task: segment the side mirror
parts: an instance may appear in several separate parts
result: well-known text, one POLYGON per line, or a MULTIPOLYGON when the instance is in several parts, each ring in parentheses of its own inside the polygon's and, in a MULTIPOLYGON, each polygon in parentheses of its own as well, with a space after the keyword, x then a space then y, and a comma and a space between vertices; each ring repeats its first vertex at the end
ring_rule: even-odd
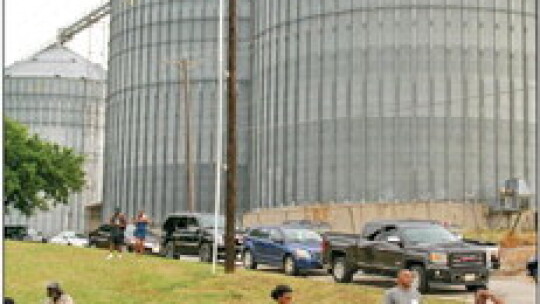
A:
POLYGON ((401 243, 401 239, 397 236, 390 236, 387 238, 387 242, 390 243, 398 245, 401 243))

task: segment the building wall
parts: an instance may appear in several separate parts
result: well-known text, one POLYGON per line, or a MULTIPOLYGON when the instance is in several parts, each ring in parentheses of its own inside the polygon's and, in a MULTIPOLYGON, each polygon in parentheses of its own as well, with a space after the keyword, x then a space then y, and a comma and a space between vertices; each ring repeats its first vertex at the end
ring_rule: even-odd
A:
POLYGON ((253 2, 254 21, 252 99, 251 114, 254 132, 250 149, 250 203, 251 208, 267 208, 323 202, 359 202, 427 200, 469 200, 495 201, 500 183, 512 177, 525 179, 532 188, 535 184, 535 58, 535 1, 494 0, 408 0, 363 1, 345 0, 262 0, 253 2))
MULTIPOLYGON (((327 222, 331 225, 333 231, 337 231, 349 233, 359 233, 365 224, 370 221, 390 219, 402 219, 433 220, 461 227, 465 230, 488 229, 510 229, 516 221, 517 214, 507 215, 489 213, 489 205, 458 202, 417 201, 402 203, 385 202, 361 204, 317 204, 306 206, 287 207, 256 210, 243 215, 243 227, 253 227, 259 225, 278 225, 287 220, 307 220, 327 222)), ((519 215, 518 229, 530 231, 535 229, 534 211, 530 210, 519 215)))
MULTIPOLYGON (((191 118, 194 149, 196 211, 212 211, 214 207, 214 166, 216 153, 215 142, 217 95, 217 79, 218 1, 209 0, 159 1, 136 1, 112 0, 109 72, 109 86, 107 109, 105 179, 103 217, 109 217, 114 206, 120 206, 124 212, 132 217, 138 209, 145 210, 156 222, 160 222, 170 212, 187 211, 186 186, 185 116, 184 93, 180 67, 172 62, 184 59, 193 61, 188 71, 190 97, 192 104, 191 118)), ((247 183, 249 156, 247 149, 249 142, 248 113, 250 90, 248 39, 250 35, 250 0, 239 1, 238 106, 238 186, 239 209, 247 204, 249 191, 247 183)))
POLYGON ((29 127, 30 133, 38 134, 41 138, 73 149, 87 158, 84 167, 87 183, 83 192, 70 196, 68 205, 53 208, 48 212, 39 212, 34 216, 27 218, 15 211, 11 211, 10 215, 5 218, 5 224, 27 224, 31 227, 41 231, 46 235, 51 235, 67 229, 82 232, 86 230, 85 211, 85 204, 100 202, 102 193, 103 141, 104 115, 104 100, 105 84, 103 80, 94 80, 82 78, 48 77, 26 77, 14 76, 4 78, 4 114, 9 117, 29 127))

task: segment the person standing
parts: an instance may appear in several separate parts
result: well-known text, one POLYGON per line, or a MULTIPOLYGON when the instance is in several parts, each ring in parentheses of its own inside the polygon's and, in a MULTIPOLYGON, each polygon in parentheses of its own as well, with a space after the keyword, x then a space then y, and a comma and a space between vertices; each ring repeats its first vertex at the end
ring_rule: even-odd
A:
POLYGON ((62 290, 58 282, 52 282, 47 285, 47 299, 44 304, 74 304, 74 302, 72 298, 62 290))
POLYGON ((291 304, 292 302, 292 294, 293 290, 287 285, 279 285, 275 287, 275 288, 271 293, 271 298, 275 300, 278 304, 291 304))
POLYGON ((144 244, 147 233, 148 226, 150 222, 149 218, 147 217, 143 210, 140 210, 134 220, 135 228, 134 232, 134 236, 136 239, 135 249, 138 254, 144 254, 145 247, 144 244))
POLYGON ((110 254, 107 256, 107 260, 113 258, 114 251, 117 250, 118 254, 117 255, 118 259, 122 257, 121 253, 122 253, 124 242, 124 235, 127 222, 125 215, 121 212, 119 207, 116 207, 113 215, 110 220, 111 229, 110 250, 110 254))
POLYGON ((411 271, 407 269, 403 269, 399 271, 397 279, 397 286, 389 290, 385 293, 384 300, 383 304, 422 304, 421 295, 412 285, 414 279, 413 275, 411 271))

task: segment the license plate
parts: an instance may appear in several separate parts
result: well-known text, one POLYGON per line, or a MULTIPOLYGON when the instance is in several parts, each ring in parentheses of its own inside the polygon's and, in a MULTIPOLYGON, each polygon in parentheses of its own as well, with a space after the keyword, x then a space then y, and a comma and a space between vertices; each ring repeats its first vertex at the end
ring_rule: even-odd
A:
POLYGON ((476 278, 475 274, 465 274, 464 277, 464 281, 468 282, 470 281, 474 281, 476 278))
POLYGON ((152 248, 152 252, 155 253, 159 253, 159 248, 152 248))

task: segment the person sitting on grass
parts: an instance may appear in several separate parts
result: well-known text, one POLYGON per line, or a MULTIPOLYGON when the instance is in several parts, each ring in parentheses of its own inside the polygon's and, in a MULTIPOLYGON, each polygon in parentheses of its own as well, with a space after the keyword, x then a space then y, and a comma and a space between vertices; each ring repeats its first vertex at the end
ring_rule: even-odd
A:
POLYGON ((387 291, 384 297, 384 304, 422 304, 421 295, 412 285, 414 278, 413 273, 407 269, 403 269, 398 272, 397 282, 397 286, 387 291))
POLYGON ((291 304, 292 302, 292 293, 293 291, 289 286, 285 285, 279 285, 275 287, 275 288, 271 293, 271 298, 275 300, 278 304, 291 304))
POLYGON ((58 282, 52 282, 47 285, 47 295, 48 299, 45 302, 45 304, 74 304, 74 302, 72 298, 62 290, 58 282))

